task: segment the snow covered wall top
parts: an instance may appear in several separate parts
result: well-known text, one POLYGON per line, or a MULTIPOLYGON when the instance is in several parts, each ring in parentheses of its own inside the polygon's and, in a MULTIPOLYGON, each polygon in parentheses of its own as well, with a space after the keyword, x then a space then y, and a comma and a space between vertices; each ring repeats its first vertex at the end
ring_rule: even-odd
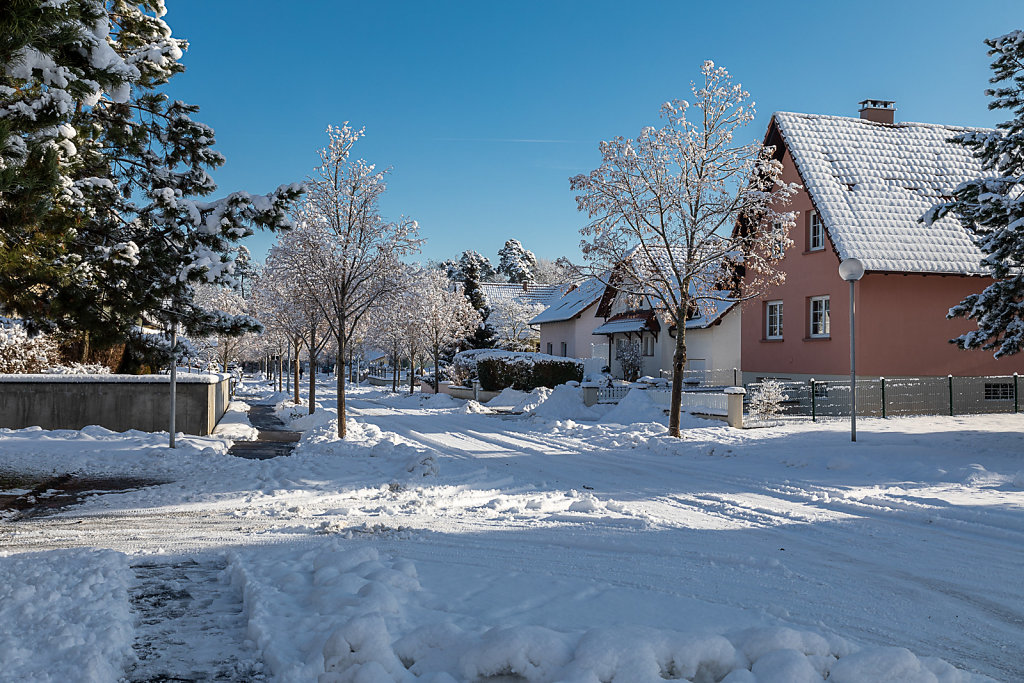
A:
POLYGON ((871 271, 964 274, 984 274, 981 251, 975 246, 968 231, 951 215, 927 227, 919 220, 929 208, 951 194, 960 183, 983 175, 980 164, 964 146, 949 142, 949 138, 961 132, 979 129, 918 123, 881 124, 857 118, 784 112, 776 112, 773 116, 841 259, 856 257, 871 271))
MULTIPOLYGON (((50 383, 55 384, 88 383, 169 383, 170 379, 169 375, 82 374, 0 374, 0 383, 50 383)), ((232 377, 228 374, 203 373, 199 374, 178 372, 176 379, 177 383, 184 384, 216 384, 232 377)))

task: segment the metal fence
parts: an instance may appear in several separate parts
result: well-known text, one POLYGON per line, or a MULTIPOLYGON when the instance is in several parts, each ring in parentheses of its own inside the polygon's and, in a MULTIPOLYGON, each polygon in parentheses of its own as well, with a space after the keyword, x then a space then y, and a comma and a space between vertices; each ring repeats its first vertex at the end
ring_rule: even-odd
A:
MULTIPOLYGON (((728 398, 727 394, 711 391, 683 391, 681 395, 681 409, 685 412, 724 416, 728 414, 728 398)), ((648 389, 654 402, 667 408, 671 406, 671 389, 648 389)))
MULTIPOLYGON (((884 417, 919 415, 960 415, 1020 412, 1020 382, 1017 375, 1008 376, 887 378, 857 380, 857 415, 884 417)), ((785 415, 808 416, 815 420, 832 418, 849 417, 851 406, 851 384, 847 381, 780 382, 787 397, 783 405, 785 415)), ((759 383, 748 384, 748 397, 758 389, 759 383)))
MULTIPOLYGON (((696 387, 714 387, 739 386, 742 381, 742 373, 737 369, 690 370, 683 370, 683 383, 685 388, 696 387)), ((660 370, 660 376, 665 379, 672 380, 672 375, 671 371, 660 370)))

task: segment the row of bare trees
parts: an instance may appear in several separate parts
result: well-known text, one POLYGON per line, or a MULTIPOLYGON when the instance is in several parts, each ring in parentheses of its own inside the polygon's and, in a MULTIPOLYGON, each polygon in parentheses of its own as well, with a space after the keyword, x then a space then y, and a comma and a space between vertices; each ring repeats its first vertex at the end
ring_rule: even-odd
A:
MULTIPOLYGON (((302 349, 310 361, 309 410, 315 410, 315 371, 318 356, 330 345, 340 365, 354 356, 358 346, 372 345, 388 352, 394 359, 432 356, 436 367, 442 349, 473 331, 480 322, 478 313, 443 273, 409 266, 402 260, 420 250, 417 222, 405 217, 390 222, 381 215, 379 203, 385 189, 388 172, 352 155, 353 146, 364 134, 346 124, 328 129, 329 144, 319 152, 321 164, 307 182, 305 199, 298 211, 295 229, 279 236, 252 291, 260 320, 270 332, 278 335, 297 352, 302 349)), ((345 372, 337 371, 338 437, 346 437, 345 372)), ((298 402, 298 375, 294 400, 298 402)))

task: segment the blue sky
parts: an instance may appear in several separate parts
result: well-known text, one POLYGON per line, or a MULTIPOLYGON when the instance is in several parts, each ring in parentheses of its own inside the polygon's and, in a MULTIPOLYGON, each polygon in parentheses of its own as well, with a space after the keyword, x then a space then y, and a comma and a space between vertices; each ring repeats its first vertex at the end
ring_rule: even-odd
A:
MULTIPOLYGON (((577 212, 567 178, 599 164, 598 142, 617 135, 635 136, 643 125, 657 124, 660 103, 687 96, 705 58, 726 67, 757 101, 758 119, 747 129, 751 138, 761 139, 772 111, 782 110, 857 116, 857 101, 868 98, 897 100, 897 120, 992 126, 1005 116, 987 111, 988 60, 982 40, 1024 26, 1020 0, 975 0, 968 11, 963 0, 638 2, 316 2, 171 0, 166 18, 174 33, 192 44, 183 60, 188 70, 169 85, 170 95, 201 106, 198 119, 212 126, 228 163, 214 174, 222 193, 240 189, 265 193, 280 184, 303 179, 315 166, 327 125, 347 121, 367 129, 356 155, 393 170, 383 207, 386 217, 412 216, 427 240, 422 259, 444 259, 471 248, 493 258, 505 240, 514 236, 541 257, 578 256, 578 230, 585 217, 577 212)), ((273 238, 260 234, 247 243, 261 259, 273 238)))

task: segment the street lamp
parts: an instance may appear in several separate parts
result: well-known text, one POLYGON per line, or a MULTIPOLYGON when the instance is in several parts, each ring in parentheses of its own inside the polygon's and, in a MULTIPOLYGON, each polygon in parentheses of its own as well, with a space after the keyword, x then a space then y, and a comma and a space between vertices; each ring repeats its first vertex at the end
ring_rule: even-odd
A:
POLYGON ((839 266, 839 274, 842 279, 848 281, 850 285, 849 297, 850 303, 850 362, 851 384, 851 441, 856 442, 856 383, 855 360, 855 283, 864 276, 864 267, 861 261, 855 258, 849 258, 842 261, 839 266))

